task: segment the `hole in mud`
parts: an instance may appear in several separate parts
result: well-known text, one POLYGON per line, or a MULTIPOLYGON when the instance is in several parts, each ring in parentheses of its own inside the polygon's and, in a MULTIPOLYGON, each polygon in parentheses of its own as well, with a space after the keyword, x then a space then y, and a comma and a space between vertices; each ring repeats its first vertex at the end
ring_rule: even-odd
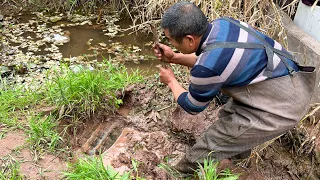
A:
MULTIPOLYGON (((99 122, 98 120, 94 121, 89 119, 88 123, 82 125, 77 128, 69 128, 68 132, 74 151, 80 151, 89 155, 96 155, 100 154, 104 152, 112 146, 120 135, 125 125, 125 123, 122 116, 115 116, 111 117, 99 117, 99 122), (100 119, 105 119, 105 121, 101 121, 100 119)), ((68 122, 64 124, 69 124, 68 122)))

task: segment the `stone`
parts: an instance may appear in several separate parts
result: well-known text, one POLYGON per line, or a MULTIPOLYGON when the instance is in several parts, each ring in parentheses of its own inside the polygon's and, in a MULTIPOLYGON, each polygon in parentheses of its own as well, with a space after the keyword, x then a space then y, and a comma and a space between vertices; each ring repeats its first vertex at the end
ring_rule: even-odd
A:
POLYGON ((311 100, 311 103, 315 103, 320 101, 320 87, 319 89, 320 81, 320 71, 318 71, 320 67, 320 51, 319 46, 320 48, 320 42, 316 40, 307 34, 300 28, 296 25, 293 22, 288 15, 283 12, 282 13, 282 20, 284 24, 284 26, 287 32, 288 48, 288 50, 294 54, 297 58, 298 63, 302 65, 312 66, 316 67, 317 71, 316 85, 315 89, 314 94, 311 100))

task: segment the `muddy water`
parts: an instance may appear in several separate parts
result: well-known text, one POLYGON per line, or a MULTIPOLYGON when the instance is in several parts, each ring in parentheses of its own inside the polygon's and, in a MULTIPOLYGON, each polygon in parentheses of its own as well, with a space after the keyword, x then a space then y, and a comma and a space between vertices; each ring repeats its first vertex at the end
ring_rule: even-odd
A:
MULTIPOLYGON (((59 48, 64 58, 74 57, 79 56, 86 54, 90 54, 95 53, 96 50, 88 48, 88 42, 91 38, 90 46, 93 47, 97 46, 101 43, 112 46, 112 43, 119 43, 125 47, 137 47, 141 50, 135 54, 139 58, 135 61, 127 61, 124 63, 129 72, 139 69, 145 74, 148 75, 155 73, 158 69, 154 66, 160 64, 157 60, 153 58, 153 52, 150 45, 152 38, 150 34, 133 33, 131 34, 127 32, 121 33, 116 37, 111 38, 107 36, 105 36, 103 31, 104 25, 100 24, 95 25, 87 25, 71 27, 65 27, 64 30, 70 31, 70 42, 65 44, 59 48)), ((96 57, 99 62, 106 58, 113 57, 115 56, 107 50, 103 51, 99 51, 96 57)), ((128 20, 123 20, 118 23, 122 28, 128 26, 128 20)), ((69 23, 66 21, 59 21, 56 25, 67 24, 69 23)))
MULTIPOLYGON (((92 21, 92 25, 85 24, 85 25, 72 26, 73 22, 66 20, 61 20, 54 23, 49 23, 46 25, 50 28, 61 27, 65 31, 70 31, 69 39, 71 40, 59 47, 59 52, 62 53, 63 58, 67 58, 83 56, 91 60, 96 59, 101 62, 105 59, 114 58, 116 53, 123 54, 127 57, 123 62, 127 68, 129 72, 133 71, 137 69, 141 70, 144 74, 149 75, 154 73, 158 70, 155 66, 159 64, 158 60, 155 59, 151 46, 152 42, 152 34, 134 33, 130 33, 129 31, 123 32, 119 32, 113 37, 105 35, 106 24, 98 24, 92 21), (133 60, 130 60, 131 56, 133 60)), ((31 19, 35 20, 38 18, 34 15, 26 14, 17 17, 17 23, 26 23, 31 19)), ((128 28, 132 23, 129 19, 125 19, 114 23, 121 28, 128 28)), ((21 35, 25 38, 29 37, 37 40, 35 32, 26 32, 21 35)), ((35 55, 44 55, 49 52, 44 50, 48 45, 40 47, 41 51, 35 52, 35 55)), ((28 53, 28 48, 21 48, 24 53, 28 53)), ((40 26, 43 22, 38 21, 40 26)))

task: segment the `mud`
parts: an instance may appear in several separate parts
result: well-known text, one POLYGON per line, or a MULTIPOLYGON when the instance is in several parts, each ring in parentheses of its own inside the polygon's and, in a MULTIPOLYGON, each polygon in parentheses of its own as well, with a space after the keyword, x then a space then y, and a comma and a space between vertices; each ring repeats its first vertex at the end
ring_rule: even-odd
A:
POLYGON ((0 139, 0 157, 1 157, 5 156, 9 154, 15 149, 19 147, 24 145, 26 138, 25 134, 21 131, 16 131, 14 132, 10 132, 6 134, 4 138, 0 139))
POLYGON ((188 134, 195 139, 198 139, 203 132, 211 125, 217 120, 217 116, 218 114, 219 108, 216 108, 212 107, 205 111, 200 113, 197 115, 191 115, 189 114, 181 108, 177 107, 175 111, 172 114, 172 118, 171 116, 170 120, 172 124, 172 129, 178 132, 183 132, 188 134))
POLYGON ((4 168, 12 163, 18 163, 20 167, 19 170, 20 175, 27 179, 46 179, 53 180, 58 179, 63 177, 62 172, 67 170, 67 162, 53 155, 49 154, 44 154, 39 157, 35 157, 27 147, 26 149, 26 136, 23 132, 19 131, 14 131, 6 134, 6 136, 2 139, 0 139, 0 167, 4 168))
POLYGON ((139 174, 148 179, 162 179, 167 176, 165 172, 157 167, 157 164, 167 162, 171 164, 175 164, 183 156, 186 146, 173 139, 166 133, 161 131, 153 132, 140 132, 131 128, 125 128, 120 136, 117 140, 112 147, 107 150, 103 159, 103 163, 113 165, 120 173, 133 168, 131 160, 133 159, 138 162, 138 170, 139 174))
POLYGON ((315 162, 311 155, 304 154, 300 155, 295 152, 292 152, 291 146, 286 145, 276 141, 263 152, 260 154, 261 158, 260 162, 258 167, 261 173, 268 179, 319 179, 320 175, 320 169, 319 164, 315 162))
POLYGON ((16 158, 21 161, 20 167, 21 175, 22 175, 27 179, 51 179, 49 180, 59 179, 63 177, 63 176, 62 172, 67 170, 67 162, 66 162, 59 158, 53 155, 48 154, 41 157, 42 158, 38 161, 34 161, 31 154, 30 150, 26 149, 23 149, 18 157, 16 158))
POLYGON ((77 131, 69 131, 69 135, 71 138, 72 146, 75 151, 80 151, 90 155, 94 155, 102 153, 107 149, 112 146, 112 145, 120 135, 123 128, 125 124, 124 117, 116 115, 117 116, 112 116, 102 120, 93 120, 79 126, 75 127, 77 131))

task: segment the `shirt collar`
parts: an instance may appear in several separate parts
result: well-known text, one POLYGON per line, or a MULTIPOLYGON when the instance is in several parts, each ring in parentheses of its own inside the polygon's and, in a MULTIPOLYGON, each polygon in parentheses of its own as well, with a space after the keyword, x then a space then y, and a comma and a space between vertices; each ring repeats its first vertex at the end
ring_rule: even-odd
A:
POLYGON ((200 43, 196 52, 196 55, 199 56, 201 54, 202 50, 202 46, 205 41, 207 38, 212 28, 212 24, 210 23, 209 23, 206 31, 202 37, 200 43))

